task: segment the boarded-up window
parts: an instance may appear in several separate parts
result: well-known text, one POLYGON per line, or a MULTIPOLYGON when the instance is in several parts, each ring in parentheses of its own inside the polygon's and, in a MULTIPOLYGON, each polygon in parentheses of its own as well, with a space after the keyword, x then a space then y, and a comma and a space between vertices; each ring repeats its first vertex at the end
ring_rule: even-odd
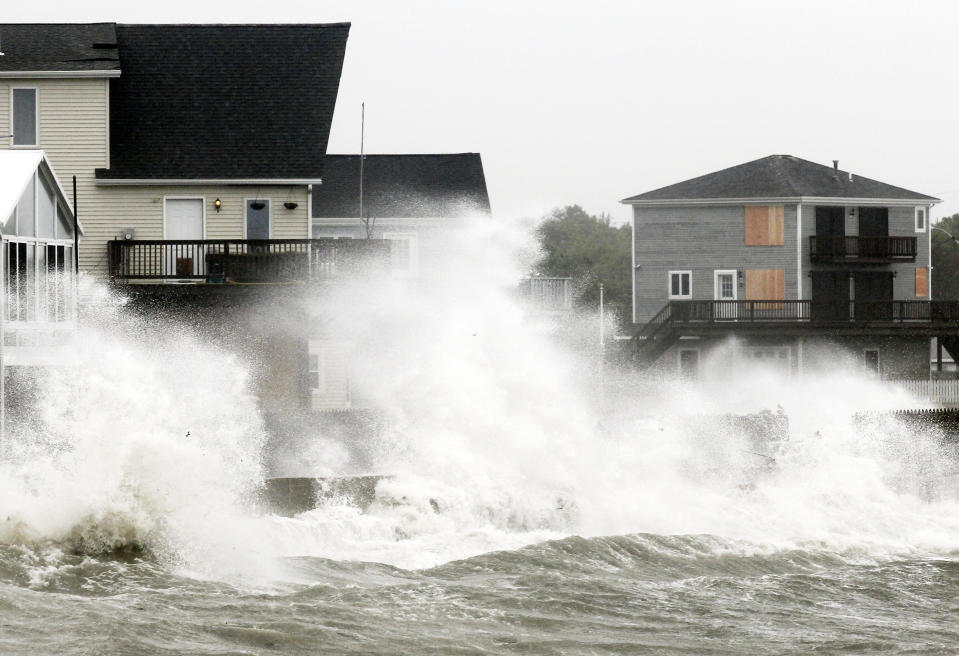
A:
POLYGON ((784 246, 784 206, 745 206, 745 246, 784 246))
MULTIPOLYGON (((784 269, 746 269, 745 274, 745 284, 746 300, 785 300, 784 269)), ((781 309, 783 304, 762 304, 761 306, 757 305, 755 309, 781 309)))
POLYGON ((915 293, 917 297, 927 297, 927 268, 916 268, 915 293))

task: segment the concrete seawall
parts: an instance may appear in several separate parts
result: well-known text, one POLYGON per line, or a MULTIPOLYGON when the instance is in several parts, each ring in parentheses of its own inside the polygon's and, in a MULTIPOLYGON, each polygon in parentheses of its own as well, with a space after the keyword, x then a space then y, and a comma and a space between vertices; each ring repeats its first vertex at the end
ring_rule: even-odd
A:
POLYGON ((374 501, 376 486, 380 480, 389 477, 381 475, 355 476, 320 478, 298 477, 283 477, 266 479, 262 493, 261 500, 264 510, 280 515, 289 516, 308 511, 328 503, 340 503, 353 506, 365 511, 374 501))

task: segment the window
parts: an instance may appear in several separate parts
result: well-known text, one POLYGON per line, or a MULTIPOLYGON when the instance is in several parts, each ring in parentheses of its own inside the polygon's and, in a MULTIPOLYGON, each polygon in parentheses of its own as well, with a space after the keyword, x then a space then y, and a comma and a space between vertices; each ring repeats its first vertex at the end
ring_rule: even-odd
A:
POLYGON ((788 346, 751 346, 743 348, 742 353, 743 357, 749 361, 757 363, 761 363, 765 366, 772 367, 787 373, 790 369, 790 350, 788 346))
POLYGON ((716 270, 714 273, 714 300, 736 300, 737 296, 736 284, 737 270, 716 270))
POLYGON ((382 238, 391 241, 390 250, 391 256, 391 268, 393 275, 401 277, 411 277, 418 274, 418 254, 417 235, 413 233, 383 233, 382 238))
POLYGON ((915 207, 915 232, 926 232, 926 207, 915 207))
POLYGON ((12 142, 14 146, 34 146, 38 145, 37 132, 37 88, 12 88, 11 93, 11 110, 12 142))
POLYGON ((784 206, 746 206, 745 211, 745 246, 784 246, 784 206))
POLYGON ((309 377, 311 389, 315 391, 322 391, 325 386, 323 376, 323 372, 321 360, 321 353, 309 353, 309 377))
POLYGON ((699 358, 700 354, 698 349, 681 349, 679 352, 679 371, 681 379, 690 380, 694 380, 698 378, 699 372, 699 358))
POLYGON ((872 373, 880 374, 880 354, 878 349, 864 349, 864 362, 866 369, 872 373))
POLYGON ((38 236, 44 238, 53 238, 54 234, 56 217, 56 200, 52 189, 43 175, 39 175, 38 178, 40 183, 37 198, 37 214, 38 236))
POLYGON ((692 298, 691 289, 691 271, 670 271, 668 274, 668 299, 688 299, 692 298))

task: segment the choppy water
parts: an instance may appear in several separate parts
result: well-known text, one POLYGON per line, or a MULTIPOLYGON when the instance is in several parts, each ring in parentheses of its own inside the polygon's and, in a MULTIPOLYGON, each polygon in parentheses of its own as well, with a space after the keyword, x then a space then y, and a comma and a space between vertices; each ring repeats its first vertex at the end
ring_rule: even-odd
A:
POLYGON ((470 236, 449 251, 456 261, 429 286, 352 288, 323 306, 339 308, 332 324, 365 346, 353 355, 358 396, 389 413, 392 429, 373 444, 340 444, 320 434, 284 458, 270 454, 244 365, 186 329, 155 331, 105 301, 101 317, 84 328, 77 364, 39 380, 37 416, 3 441, 0 462, 0 654, 335 654, 898 653, 959 654, 959 457, 955 441, 891 421, 855 421, 854 412, 911 406, 917 401, 837 360, 837 370, 793 380, 761 367, 739 367, 743 377, 731 380, 727 366, 705 362, 703 382, 644 384, 607 370, 607 396, 597 399, 593 354, 563 345, 517 309, 508 291, 520 273, 505 256, 502 235, 470 236), (374 503, 361 509, 341 500, 291 518, 265 514, 256 503, 269 460, 322 476, 358 474, 350 452, 365 446, 372 471, 392 474, 377 485, 374 503), (715 422, 716 415, 765 411, 789 416, 787 439, 759 440, 715 422))
POLYGON ((636 535, 590 539, 573 537, 483 555, 422 570, 406 570, 380 564, 303 557, 284 561, 283 567, 302 582, 257 592, 176 575, 148 558, 130 561, 65 555, 10 547, 0 548, 0 652, 7 654, 216 654, 265 653, 306 654, 489 653, 493 654, 748 653, 889 653, 954 654, 959 643, 959 553, 875 561, 863 553, 841 554, 812 547, 778 552, 707 536, 636 535))

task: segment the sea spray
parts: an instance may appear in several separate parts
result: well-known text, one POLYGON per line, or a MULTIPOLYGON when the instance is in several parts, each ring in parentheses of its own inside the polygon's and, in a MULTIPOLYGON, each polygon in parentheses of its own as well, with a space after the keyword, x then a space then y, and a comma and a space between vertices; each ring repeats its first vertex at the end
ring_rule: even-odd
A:
POLYGON ((333 334, 350 335, 354 395, 390 415, 392 431, 377 451, 376 470, 386 475, 369 510, 351 515, 340 506, 325 506, 296 519, 295 537, 279 546, 277 553, 378 560, 411 567, 560 535, 670 534, 709 533, 777 550, 813 544, 844 551, 866 543, 882 554, 949 550, 959 537, 956 482, 945 475, 956 463, 955 453, 935 435, 911 435, 890 419, 866 428, 852 421, 856 411, 889 409, 918 403, 904 392, 849 365, 793 378, 765 364, 742 362, 735 372, 722 365, 739 350, 732 340, 699 382, 650 379, 627 370, 608 372, 606 395, 597 395, 596 351, 570 351, 566 332, 597 325, 593 316, 573 317, 549 332, 516 301, 515 282, 525 272, 515 255, 529 247, 508 225, 482 220, 447 232, 447 247, 419 280, 358 280, 328 291, 316 302, 333 334), (759 447, 739 433, 715 434, 716 417, 727 413, 784 413, 790 424, 788 440, 759 447), (321 536, 310 527, 325 527, 337 537, 321 536))
POLYGON ((69 550, 93 554, 119 550, 148 551, 167 560, 202 569, 217 562, 214 552, 236 546, 218 542, 230 533, 222 528, 247 516, 243 506, 261 481, 260 455, 263 433, 255 401, 250 393, 246 370, 236 358, 208 346, 201 336, 181 326, 155 324, 124 312, 122 300, 93 288, 84 294, 92 300, 76 337, 75 360, 67 366, 37 371, 31 407, 18 409, 33 418, 7 433, 0 473, 0 543, 61 543, 69 550))
MULTIPOLYGON (((336 500, 293 518, 265 515, 248 503, 262 479, 263 433, 244 359, 210 346, 203 335, 183 326, 161 325, 132 316, 111 296, 103 295, 79 334, 77 362, 39 380, 35 421, 7 439, 0 479, 0 543, 52 543, 89 554, 136 548, 191 575, 252 585, 299 578, 302 568, 279 565, 283 558, 307 556, 417 568, 573 535, 698 535, 695 549, 716 554, 811 552, 876 561, 908 554, 950 554, 959 542, 959 481, 954 450, 935 433, 916 434, 887 419, 863 426, 852 418, 857 411, 891 409, 917 403, 899 389, 854 370, 807 373, 797 378, 758 363, 744 364, 734 371, 706 360, 701 382, 651 379, 628 369, 606 369, 606 394, 598 394, 597 348, 570 349, 571 333, 596 334, 595 316, 587 313, 547 325, 524 308, 514 292, 531 246, 523 231, 485 218, 447 231, 442 248, 418 279, 362 278, 316 292, 314 315, 322 316, 328 339, 348 339, 355 400, 386 415, 389 429, 376 440, 366 472, 384 475, 368 508, 336 500), (788 437, 766 445, 718 425, 717 415, 765 412, 788 417, 788 437)), ((332 476, 357 473, 348 457, 351 447, 318 432, 292 453, 301 474, 332 476)))

